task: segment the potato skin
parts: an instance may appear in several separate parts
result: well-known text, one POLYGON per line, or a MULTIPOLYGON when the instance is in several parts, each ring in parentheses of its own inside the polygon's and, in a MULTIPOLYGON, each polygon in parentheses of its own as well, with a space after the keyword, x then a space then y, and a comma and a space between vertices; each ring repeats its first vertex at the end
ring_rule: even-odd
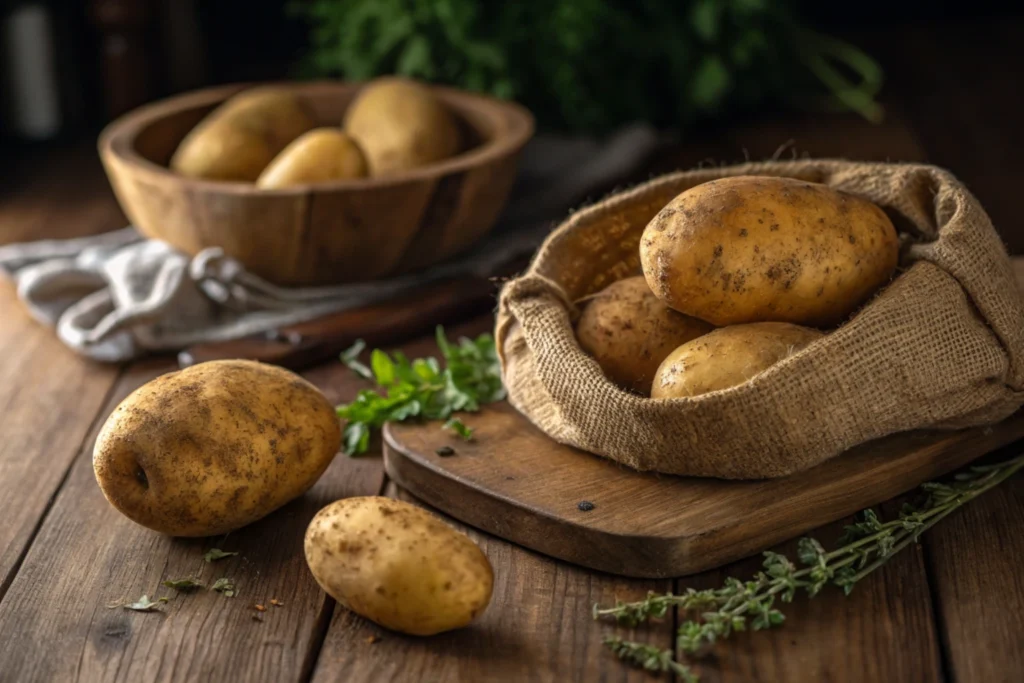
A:
POLYGON ((466 626, 485 609, 490 600, 493 586, 493 571, 485 555, 471 540, 423 509, 405 502, 382 497, 357 497, 337 501, 323 508, 312 520, 305 535, 305 555, 312 574, 323 589, 345 607, 387 628, 407 634, 425 636, 466 626))
POLYGON ((730 326, 718 329, 682 345, 667 356, 658 369, 650 391, 653 398, 670 398, 691 397, 739 385, 754 377, 778 362, 800 351, 814 341, 825 335, 820 331, 787 323, 765 322, 730 326))
POLYGON ((407 79, 392 77, 375 79, 365 87, 345 113, 343 127, 359 144, 367 158, 372 176, 394 174, 439 161, 454 155, 459 151, 461 143, 459 130, 454 117, 441 101, 425 86, 407 79))
POLYGON ((593 356, 609 379, 628 390, 646 393, 662 360, 677 347, 712 330, 711 324, 674 311, 653 294, 642 275, 616 281, 586 302, 576 327, 577 338, 582 349, 593 356))
POLYGON ((866 200, 818 184, 778 177, 741 176, 710 181, 679 194, 648 224, 641 239, 640 252, 644 274, 652 290, 676 310, 720 326, 761 321, 782 321, 824 327, 842 322, 892 277, 898 261, 898 238, 894 226, 881 209, 866 200))
POLYGON ((368 167, 364 155, 352 138, 339 129, 331 128, 318 128, 305 133, 293 141, 273 159, 260 175, 256 182, 257 188, 272 189, 336 180, 360 178, 368 176, 368 167))
POLYGON ((296 96, 282 89, 270 87, 261 87, 244 91, 227 100, 208 115, 188 133, 179 145, 170 162, 171 169, 183 175, 214 180, 255 181, 271 160, 292 141, 314 127, 315 123, 311 114, 296 96))
POLYGON ((340 446, 341 429, 332 404, 312 385, 290 371, 253 361, 211 361, 158 377, 130 394, 109 416, 96 441, 93 456, 95 476, 106 498, 115 508, 139 524, 169 535, 195 537, 223 534, 261 518, 309 489, 332 461, 340 446))

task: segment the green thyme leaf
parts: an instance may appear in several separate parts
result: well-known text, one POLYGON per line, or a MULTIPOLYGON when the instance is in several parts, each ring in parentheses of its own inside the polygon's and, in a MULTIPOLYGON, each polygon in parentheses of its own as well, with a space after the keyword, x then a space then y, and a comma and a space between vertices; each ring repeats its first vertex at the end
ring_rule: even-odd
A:
POLYGON ((227 597, 235 597, 237 593, 237 589, 233 580, 227 577, 223 577, 216 580, 210 589, 227 597))
POLYGON ((189 592, 204 587, 204 584, 192 578, 182 578, 184 579, 166 580, 162 582, 163 586, 182 592, 189 592))
POLYGON ((226 552, 216 548, 212 548, 204 554, 204 560, 209 563, 225 558, 238 555, 238 552, 226 552))
MULTIPOLYGON (((389 354, 379 349, 372 351, 369 368, 358 362, 357 355, 366 348, 358 343, 341 355, 341 361, 358 374, 377 383, 378 389, 361 391, 352 402, 337 407, 338 415, 347 421, 343 436, 344 450, 349 456, 367 452, 373 431, 390 421, 403 421, 413 419, 448 420, 454 412, 477 412, 482 405, 503 399, 505 394, 493 338, 488 334, 481 335, 474 340, 464 338, 455 343, 448 341, 440 325, 435 332, 443 363, 432 357, 410 360, 400 352, 389 354)), ((445 425, 464 438, 471 438, 472 431, 458 419, 445 425)))
POLYGON ((473 439, 473 429, 467 426, 458 418, 450 418, 445 423, 443 427, 455 433, 467 442, 473 439))

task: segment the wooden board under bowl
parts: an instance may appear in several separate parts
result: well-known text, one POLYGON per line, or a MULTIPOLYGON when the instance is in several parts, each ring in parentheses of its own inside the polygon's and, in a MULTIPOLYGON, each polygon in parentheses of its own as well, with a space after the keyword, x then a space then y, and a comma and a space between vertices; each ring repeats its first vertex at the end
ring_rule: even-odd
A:
POLYGON ((434 423, 388 425, 384 430, 386 471, 394 481, 420 499, 463 522, 545 554, 594 569, 626 576, 659 578, 692 574, 745 557, 822 525, 881 502, 964 465, 982 455, 1024 437, 1024 410, 996 426, 949 432, 908 432, 865 444, 805 472, 778 480, 731 481, 639 473, 610 461, 552 441, 506 403, 498 403, 465 420, 474 430, 474 441, 464 442, 434 423), (444 447, 454 448, 456 454, 442 457, 435 451, 444 447), (588 512, 579 507, 584 500, 594 505, 588 512))

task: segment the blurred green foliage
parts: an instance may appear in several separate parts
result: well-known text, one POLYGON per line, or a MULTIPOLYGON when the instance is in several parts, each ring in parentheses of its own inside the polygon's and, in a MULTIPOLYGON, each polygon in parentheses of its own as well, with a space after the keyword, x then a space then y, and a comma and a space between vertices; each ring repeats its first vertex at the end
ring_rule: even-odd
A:
POLYGON ((882 115, 874 98, 882 84, 882 71, 872 59, 854 47, 801 26, 789 3, 777 0, 295 0, 290 9, 307 20, 311 30, 310 51, 303 65, 306 75, 343 77, 357 81, 390 72, 515 99, 532 109, 543 128, 595 132, 629 121, 642 120, 666 127, 681 127, 696 119, 769 102, 852 109, 873 120, 882 115))

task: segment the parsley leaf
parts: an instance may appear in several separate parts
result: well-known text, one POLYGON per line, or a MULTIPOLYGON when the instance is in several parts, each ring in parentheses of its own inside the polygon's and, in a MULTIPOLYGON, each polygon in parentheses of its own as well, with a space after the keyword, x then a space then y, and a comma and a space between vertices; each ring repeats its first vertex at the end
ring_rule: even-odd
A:
POLYGON ((123 605, 124 608, 135 611, 146 612, 161 611, 158 607, 161 601, 151 601, 148 595, 144 595, 135 602, 123 605))
POLYGON ((463 440, 468 441, 472 440, 474 430, 466 425, 458 418, 451 418, 444 423, 444 428, 452 431, 459 435, 463 440))
POLYGON ((212 548, 204 554, 204 560, 208 563, 228 557, 233 556, 237 556, 239 552, 226 552, 216 548, 212 548))
POLYGON ((217 579, 211 587, 211 590, 222 593, 226 597, 235 597, 237 590, 236 586, 232 579, 225 577, 217 579))
POLYGON ((166 580, 162 582, 163 586, 182 592, 187 592, 204 587, 204 584, 192 578, 182 578, 184 579, 166 580))
POLYGON ((342 362, 362 377, 375 381, 379 390, 362 390, 351 403, 337 406, 338 415, 347 421, 343 436, 344 450, 349 456, 364 453, 368 448, 372 431, 389 421, 402 421, 411 419, 448 420, 445 426, 468 440, 473 432, 458 419, 449 420, 455 411, 476 412, 484 404, 504 399, 505 395, 495 344, 491 334, 482 334, 474 340, 463 338, 454 344, 445 337, 443 328, 439 326, 436 331, 436 339, 444 364, 432 357, 410 360, 399 351, 392 354, 379 350, 372 351, 369 368, 358 361, 358 356, 366 347, 360 341, 341 355, 342 362))

